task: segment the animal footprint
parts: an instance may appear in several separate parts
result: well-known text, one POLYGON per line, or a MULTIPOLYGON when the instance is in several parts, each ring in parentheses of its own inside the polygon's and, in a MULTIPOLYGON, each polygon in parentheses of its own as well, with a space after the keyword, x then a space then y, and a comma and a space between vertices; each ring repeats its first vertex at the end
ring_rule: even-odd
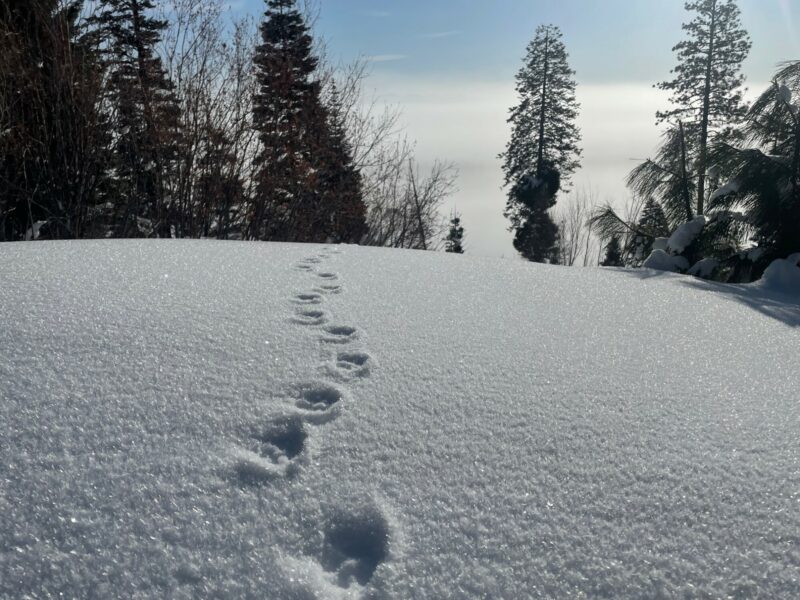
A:
POLYGON ((337 294, 342 291, 342 287, 337 284, 325 284, 327 285, 322 285, 317 288, 321 293, 326 294, 337 294))
POLYGON ((334 281, 338 279, 338 275, 336 273, 328 272, 323 272, 317 274, 319 278, 330 281, 334 281))
POLYGON ((329 518, 325 528, 324 545, 321 560, 322 567, 329 572, 336 573, 338 586, 349 588, 354 581, 363 586, 368 584, 379 565, 389 557, 390 531, 387 521, 378 507, 371 503, 361 508, 335 511, 329 518))
POLYGON ((345 396, 344 392, 335 386, 325 383, 313 383, 297 388, 294 405, 299 411, 304 421, 316 425, 320 425, 331 422, 341 414, 341 402, 345 396))
POLYGON ((337 354, 334 364, 336 370, 341 374, 351 377, 366 377, 369 373, 371 364, 371 358, 369 354, 357 351, 344 351, 337 354))
POLYGON ((270 457, 278 464, 283 464, 299 456, 305 448, 305 443, 308 435, 302 420, 299 416, 293 415, 280 418, 252 437, 262 444, 262 456, 270 457))
POLYGON ((324 333, 322 337, 322 341, 329 343, 343 344, 355 341, 359 336, 358 330, 354 327, 343 325, 333 325, 324 328, 324 333))
POLYGON ((320 293, 303 293, 295 295, 293 299, 294 302, 300 304, 319 304, 323 302, 324 298, 320 293))
POLYGON ((304 325, 313 326, 322 325, 328 321, 328 316, 325 311, 316 309, 304 309, 298 311, 293 319, 293 322, 304 325))
POLYGON ((295 269, 302 271, 309 271, 313 270, 313 266, 312 265, 302 262, 295 265, 295 269))

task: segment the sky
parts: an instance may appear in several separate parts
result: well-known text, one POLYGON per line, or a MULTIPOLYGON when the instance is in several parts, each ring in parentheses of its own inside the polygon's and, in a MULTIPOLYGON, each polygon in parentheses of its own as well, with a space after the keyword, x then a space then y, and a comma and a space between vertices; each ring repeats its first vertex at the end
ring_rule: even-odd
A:
MULTIPOLYGON (((655 111, 669 107, 668 98, 652 84, 668 79, 676 61, 671 48, 684 37, 680 25, 690 19, 682 0, 362 0, 319 0, 319 14, 314 33, 325 38, 330 58, 347 63, 364 56, 371 60, 371 74, 366 87, 384 102, 401 106, 406 132, 417 141, 417 157, 424 166, 438 159, 454 163, 459 170, 458 189, 444 210, 454 207, 463 215, 467 252, 485 256, 516 257, 502 212, 505 202, 499 158, 510 133, 506 121, 509 108, 515 104, 514 78, 537 25, 554 24, 562 28, 571 66, 576 71, 583 153, 582 167, 573 178, 574 188, 592 194, 595 201, 623 205, 629 197, 623 179, 638 161, 653 154, 661 133, 655 122, 655 111)), ((764 89, 780 61, 800 58, 800 0, 739 0, 743 21, 754 46, 743 68, 751 97, 764 89)), ((260 15, 264 10, 263 0, 233 0, 232 5, 238 12, 260 15)), ((560 204, 571 200, 561 195, 560 204)))

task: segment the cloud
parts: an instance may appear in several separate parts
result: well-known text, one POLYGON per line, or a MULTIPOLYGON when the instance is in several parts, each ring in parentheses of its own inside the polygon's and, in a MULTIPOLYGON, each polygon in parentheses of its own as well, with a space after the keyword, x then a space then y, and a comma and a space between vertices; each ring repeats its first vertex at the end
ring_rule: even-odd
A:
POLYGON ((419 37, 427 39, 434 39, 445 38, 459 35, 462 32, 455 30, 451 31, 447 31, 435 32, 422 34, 421 33, 419 37))
POLYGON ((380 54, 382 55, 365 56, 366 60, 373 63, 397 61, 406 59, 409 56, 402 54, 380 54))

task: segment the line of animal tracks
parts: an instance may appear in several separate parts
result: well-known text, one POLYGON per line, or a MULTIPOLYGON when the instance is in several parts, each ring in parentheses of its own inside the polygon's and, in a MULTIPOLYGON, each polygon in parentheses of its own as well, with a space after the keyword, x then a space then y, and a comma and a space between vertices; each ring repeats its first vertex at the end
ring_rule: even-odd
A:
MULTIPOLYGON (((309 464, 313 436, 319 435, 357 400, 354 390, 360 380, 369 377, 376 364, 372 356, 364 349, 362 332, 355 325, 338 323, 326 306, 328 296, 345 292, 337 273, 326 266, 342 250, 326 247, 293 266, 307 275, 310 281, 308 288, 293 295, 289 300, 292 311, 289 318, 296 326, 316 329, 320 352, 321 379, 314 378, 290 385, 283 414, 251 433, 247 449, 241 448, 236 452, 235 472, 240 485, 257 489, 280 482, 286 485, 301 485, 304 467, 309 464)), ((314 560, 331 584, 346 592, 348 597, 361 593, 363 587, 368 585, 376 570, 389 556, 391 533, 389 524, 383 510, 373 498, 361 496, 358 502, 329 511, 323 525, 324 543, 309 560, 314 560)))

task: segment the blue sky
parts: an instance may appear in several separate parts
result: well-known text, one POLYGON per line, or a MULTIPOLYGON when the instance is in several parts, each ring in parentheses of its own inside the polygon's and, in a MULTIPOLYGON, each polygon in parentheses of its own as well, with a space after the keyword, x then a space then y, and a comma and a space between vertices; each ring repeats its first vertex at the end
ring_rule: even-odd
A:
MULTIPOLYGON (((670 48, 682 38, 681 23, 688 19, 681 0, 318 0, 320 15, 314 31, 325 38, 332 59, 348 62, 360 56, 374 57, 369 85, 380 98, 403 107, 408 134, 418 141, 418 156, 424 164, 438 158, 454 162, 460 171, 459 190, 451 202, 462 212, 468 236, 467 248, 481 255, 514 257, 502 212, 505 200, 497 154, 503 150, 508 133, 505 121, 508 109, 515 102, 513 77, 537 25, 550 22, 561 27, 578 83, 584 151, 583 169, 575 176, 575 187, 593 193, 597 200, 623 204, 627 196, 623 178, 639 159, 650 155, 660 136, 654 122, 654 111, 667 106, 665 97, 651 86, 667 78, 675 60, 670 48)), ((800 0, 739 0, 744 25, 751 35, 754 47, 744 67, 752 93, 762 90, 780 61, 800 58, 800 0)), ((264 10, 263 0, 232 0, 239 10, 259 16, 264 10)))

